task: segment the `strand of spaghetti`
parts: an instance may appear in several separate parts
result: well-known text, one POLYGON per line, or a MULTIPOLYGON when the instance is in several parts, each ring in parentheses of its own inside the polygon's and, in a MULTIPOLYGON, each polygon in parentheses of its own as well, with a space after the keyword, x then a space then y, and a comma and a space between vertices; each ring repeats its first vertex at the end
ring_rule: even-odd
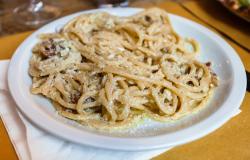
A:
POLYGON ((99 94, 99 100, 106 109, 110 115, 111 117, 111 121, 115 121, 117 119, 117 115, 111 105, 108 101, 105 94, 105 90, 103 89, 102 89, 99 94))
POLYGON ((88 120, 93 119, 99 120, 100 119, 100 115, 98 114, 85 115, 81 114, 76 114, 65 111, 58 111, 58 113, 67 118, 74 120, 80 121, 84 121, 88 120))
POLYGON ((124 69, 117 68, 113 66, 108 66, 104 67, 102 71, 104 72, 116 74, 122 76, 135 80, 139 81, 146 82, 157 85, 163 86, 168 88, 174 91, 178 92, 178 89, 172 85, 172 83, 165 80, 159 81, 154 80, 149 78, 139 76, 128 73, 125 71, 122 70, 124 69))
POLYGON ((85 102, 86 104, 86 100, 92 96, 98 93, 96 92, 98 91, 88 91, 90 92, 83 93, 79 99, 76 106, 76 109, 79 114, 85 114, 87 113, 83 110, 86 108, 87 108, 85 102))
POLYGON ((175 100, 172 105, 169 103, 165 103, 166 99, 167 99, 166 97, 162 98, 161 99, 159 95, 160 89, 161 88, 156 87, 158 88, 154 88, 152 87, 151 89, 153 98, 155 99, 156 103, 159 107, 160 110, 167 115, 171 115, 174 114, 177 108, 177 103, 176 103, 177 101, 174 97, 174 101, 175 100))

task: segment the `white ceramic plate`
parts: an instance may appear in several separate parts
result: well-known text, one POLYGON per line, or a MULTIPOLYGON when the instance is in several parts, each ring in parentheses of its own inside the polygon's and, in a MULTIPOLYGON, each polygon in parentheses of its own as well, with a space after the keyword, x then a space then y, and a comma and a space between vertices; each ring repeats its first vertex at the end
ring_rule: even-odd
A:
POLYGON ((174 15, 168 14, 175 30, 183 37, 191 37, 197 40, 201 45, 201 55, 198 59, 204 62, 211 61, 213 64, 212 68, 218 75, 220 80, 220 84, 215 93, 214 97, 208 105, 200 112, 183 118, 175 122, 167 123, 154 122, 150 120, 138 127, 120 132, 111 133, 106 133, 90 130, 71 121, 64 119, 56 114, 50 102, 41 96, 32 95, 29 90, 32 82, 28 72, 29 62, 32 52, 32 48, 38 41, 38 35, 42 33, 54 32, 59 29, 67 22, 80 14, 93 12, 106 11, 112 14, 120 16, 129 16, 141 11, 141 9, 131 8, 118 8, 114 9, 100 9, 77 13, 57 20, 43 27, 35 32, 22 43, 16 51, 10 63, 8 74, 8 78, 9 88, 13 97, 22 113, 27 117, 35 124, 39 127, 53 134, 71 141, 87 145, 104 148, 123 150, 141 150, 175 146, 181 144, 197 139, 213 131, 230 119, 230 118, 239 107, 244 97, 246 86, 246 77, 244 68, 240 59, 237 54, 224 40, 214 33, 200 25, 184 18, 174 15))

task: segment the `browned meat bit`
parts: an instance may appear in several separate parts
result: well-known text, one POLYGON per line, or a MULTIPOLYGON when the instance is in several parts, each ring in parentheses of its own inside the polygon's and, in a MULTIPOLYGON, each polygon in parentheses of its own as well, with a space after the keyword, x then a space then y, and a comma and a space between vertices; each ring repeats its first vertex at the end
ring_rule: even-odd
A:
POLYGON ((211 66, 211 62, 209 62, 205 63, 206 66, 209 67, 211 66))
POLYGON ((71 94, 70 98, 71 102, 75 104, 75 102, 76 104, 81 96, 81 93, 80 92, 76 92, 72 94, 71 94))
POLYGON ((54 43, 53 39, 48 39, 50 40, 44 41, 41 43, 41 47, 40 52, 44 58, 48 58, 53 56, 56 55, 56 45, 54 43))
POLYGON ((152 20, 150 16, 146 15, 145 18, 146 21, 148 22, 152 22, 152 20))

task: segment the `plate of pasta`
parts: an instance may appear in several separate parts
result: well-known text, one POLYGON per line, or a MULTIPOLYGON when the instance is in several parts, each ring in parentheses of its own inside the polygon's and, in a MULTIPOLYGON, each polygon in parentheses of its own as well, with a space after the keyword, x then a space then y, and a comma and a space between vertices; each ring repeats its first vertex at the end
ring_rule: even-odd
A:
POLYGON ((61 18, 44 26, 32 34, 19 46, 11 60, 8 73, 8 82, 10 91, 20 110, 26 117, 39 127, 53 134, 74 142, 97 147, 122 150, 142 150, 176 146, 199 138, 213 131, 225 123, 239 107, 243 99, 246 86, 246 80, 244 68, 240 59, 232 48, 219 36, 202 26, 184 18, 171 14, 158 8, 143 9, 135 8, 115 8, 113 9, 100 9, 81 12, 61 18))

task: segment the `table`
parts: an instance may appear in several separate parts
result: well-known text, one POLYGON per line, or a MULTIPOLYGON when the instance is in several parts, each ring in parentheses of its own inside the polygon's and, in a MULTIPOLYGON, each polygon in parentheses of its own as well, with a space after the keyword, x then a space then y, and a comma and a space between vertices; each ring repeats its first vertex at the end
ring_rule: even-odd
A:
MULTIPOLYGON (((215 160, 219 159, 228 160, 245 160, 250 159, 250 109, 249 111, 250 103, 250 92, 247 91, 243 102, 241 106, 242 113, 239 115, 233 118, 223 126, 207 136, 195 141, 175 148, 157 157, 153 158, 155 160, 164 160, 168 159, 173 160, 215 160)), ((242 39, 250 38, 250 31, 238 30, 235 26, 230 28, 239 31, 236 38, 231 33, 216 27, 215 25, 219 23, 222 27, 226 25, 214 17, 210 15, 209 11, 200 10, 206 6, 212 5, 213 11, 220 15, 231 17, 232 15, 221 7, 218 2, 206 0, 202 1, 191 1, 183 2, 182 4, 171 1, 164 1, 160 0, 155 2, 149 1, 140 1, 132 3, 132 7, 142 7, 147 8, 152 6, 156 6, 164 9, 171 13, 177 14, 197 22, 215 31, 221 36, 237 51, 243 62, 247 72, 250 71, 250 51, 245 43, 241 43, 239 37, 243 37, 242 39), (243 31, 244 35, 240 35, 243 31)), ((0 38, 0 59, 9 59, 17 47, 26 37, 32 33, 32 31, 22 33, 0 38)), ((15 160, 18 159, 2 122, 0 122, 0 159, 8 159, 15 160)), ((234 19, 239 28, 245 25, 249 27, 249 24, 237 19, 234 19)))

